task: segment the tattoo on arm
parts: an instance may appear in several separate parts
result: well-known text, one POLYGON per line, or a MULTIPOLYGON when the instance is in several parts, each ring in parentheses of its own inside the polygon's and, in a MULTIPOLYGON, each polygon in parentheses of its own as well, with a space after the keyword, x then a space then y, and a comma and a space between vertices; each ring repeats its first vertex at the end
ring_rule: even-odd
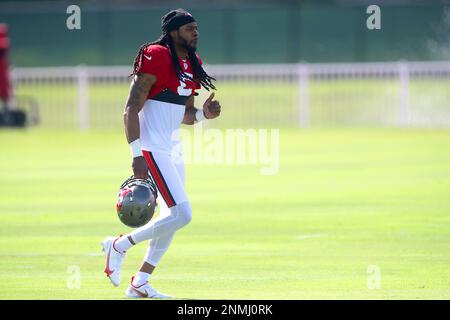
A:
POLYGON ((155 77, 151 75, 137 74, 134 78, 130 88, 130 91, 127 103, 127 107, 131 107, 141 109, 144 103, 149 91, 151 87, 154 83, 153 79, 155 77))
POLYGON ((131 142, 138 138, 139 138, 139 122, 138 113, 142 108, 145 102, 149 92, 152 86, 156 81, 156 77, 152 75, 148 74, 138 74, 134 76, 134 77, 130 87, 130 90, 126 105, 124 114, 124 118, 125 130, 128 142, 131 142))

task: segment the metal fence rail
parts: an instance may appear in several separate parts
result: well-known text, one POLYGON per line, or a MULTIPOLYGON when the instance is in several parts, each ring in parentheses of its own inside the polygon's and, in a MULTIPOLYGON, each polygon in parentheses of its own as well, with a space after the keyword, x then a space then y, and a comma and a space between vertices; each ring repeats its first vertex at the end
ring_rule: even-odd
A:
MULTIPOLYGON (((207 72, 217 78, 217 97, 223 106, 222 116, 211 125, 222 127, 298 127, 321 126, 392 126, 435 127, 450 126, 450 61, 438 62, 401 62, 379 63, 251 65, 206 65, 207 72)), ((32 96, 38 101, 41 115, 42 126, 86 129, 91 128, 115 128, 122 125, 122 114, 128 91, 130 67, 95 67, 80 66, 74 67, 40 68, 15 68, 12 72, 15 91, 18 95, 32 96)), ((199 108, 208 93, 202 91, 196 104, 199 108)))

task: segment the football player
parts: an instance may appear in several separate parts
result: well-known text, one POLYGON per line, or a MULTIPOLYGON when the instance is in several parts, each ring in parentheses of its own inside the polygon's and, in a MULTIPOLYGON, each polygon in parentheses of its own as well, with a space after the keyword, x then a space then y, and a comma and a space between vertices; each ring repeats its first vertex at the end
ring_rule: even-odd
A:
POLYGON ((106 259, 105 272, 113 285, 118 286, 120 282, 121 265, 126 252, 133 246, 148 239, 149 245, 141 268, 132 279, 126 291, 126 297, 168 298, 168 296, 157 291, 149 283, 150 277, 158 263, 168 248, 176 231, 191 222, 192 213, 185 187, 184 163, 179 158, 175 159, 172 150, 179 142, 177 131, 181 123, 191 125, 199 121, 219 117, 221 110, 220 103, 214 99, 214 93, 204 102, 202 110, 194 107, 194 98, 197 89, 215 90, 214 79, 205 72, 202 66, 202 61, 196 52, 199 35, 197 22, 191 14, 182 9, 171 11, 162 17, 162 35, 154 42, 142 45, 135 59, 131 84, 124 114, 125 132, 133 156, 132 167, 135 178, 148 178, 149 172, 158 189, 161 210, 158 218, 126 235, 106 238, 103 243, 106 259))

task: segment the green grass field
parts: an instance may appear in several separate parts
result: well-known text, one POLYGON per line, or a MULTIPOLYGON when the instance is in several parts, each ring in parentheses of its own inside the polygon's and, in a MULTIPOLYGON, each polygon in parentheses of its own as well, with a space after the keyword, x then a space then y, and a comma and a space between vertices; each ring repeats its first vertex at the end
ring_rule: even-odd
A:
MULTIPOLYGON (((155 273, 153 283, 157 288, 178 298, 201 299, 450 299, 450 130, 380 129, 322 129, 308 130, 282 129, 280 133, 280 170, 278 175, 260 176, 258 165, 206 165, 192 164, 187 166, 187 187, 194 214, 192 223, 179 232, 155 273), (372 268, 380 268, 380 289, 370 289, 372 268)), ((139 267, 147 244, 142 243, 129 251, 123 266, 121 287, 114 288, 103 274, 104 262, 99 244, 105 236, 129 232, 128 228, 121 225, 115 213, 116 195, 120 184, 130 173, 130 155, 121 129, 111 132, 94 131, 85 133, 31 129, 24 131, 0 130, 0 299, 121 299, 130 277, 139 267), (78 266, 81 273, 80 289, 68 289, 69 266, 78 266)))
MULTIPOLYGON (((352 79, 336 79, 334 80, 315 80, 310 82, 310 123, 314 126, 391 126, 398 123, 399 111, 399 85, 397 80, 377 79, 356 80, 352 79)), ((298 86, 294 81, 279 81, 274 79, 265 81, 238 81, 219 83, 216 97, 222 104, 225 112, 212 124, 220 128, 237 127, 284 127, 297 128, 299 123, 298 86)), ((56 128, 78 128, 77 101, 77 88, 76 84, 46 82, 21 84, 17 88, 17 95, 32 96, 38 102, 42 126, 56 128)), ((411 79, 410 88, 410 117, 411 123, 423 125, 447 123, 450 116, 450 81, 444 79, 411 79)), ((92 83, 89 87, 89 99, 90 108, 89 117, 90 127, 97 129, 115 129, 122 126, 123 120, 122 115, 129 88, 128 82, 110 83, 92 83)), ((201 89, 200 96, 196 98, 196 105, 200 107, 209 94, 201 89)))

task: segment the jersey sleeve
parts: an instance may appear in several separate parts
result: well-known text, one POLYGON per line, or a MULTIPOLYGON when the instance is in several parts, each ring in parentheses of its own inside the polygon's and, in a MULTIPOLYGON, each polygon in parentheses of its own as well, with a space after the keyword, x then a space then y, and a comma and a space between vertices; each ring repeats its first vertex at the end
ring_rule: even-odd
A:
POLYGON ((142 56, 140 60, 140 64, 138 68, 137 73, 146 73, 151 74, 155 76, 159 79, 164 77, 166 75, 168 66, 167 55, 165 51, 161 48, 157 46, 149 46, 144 49, 142 56))

